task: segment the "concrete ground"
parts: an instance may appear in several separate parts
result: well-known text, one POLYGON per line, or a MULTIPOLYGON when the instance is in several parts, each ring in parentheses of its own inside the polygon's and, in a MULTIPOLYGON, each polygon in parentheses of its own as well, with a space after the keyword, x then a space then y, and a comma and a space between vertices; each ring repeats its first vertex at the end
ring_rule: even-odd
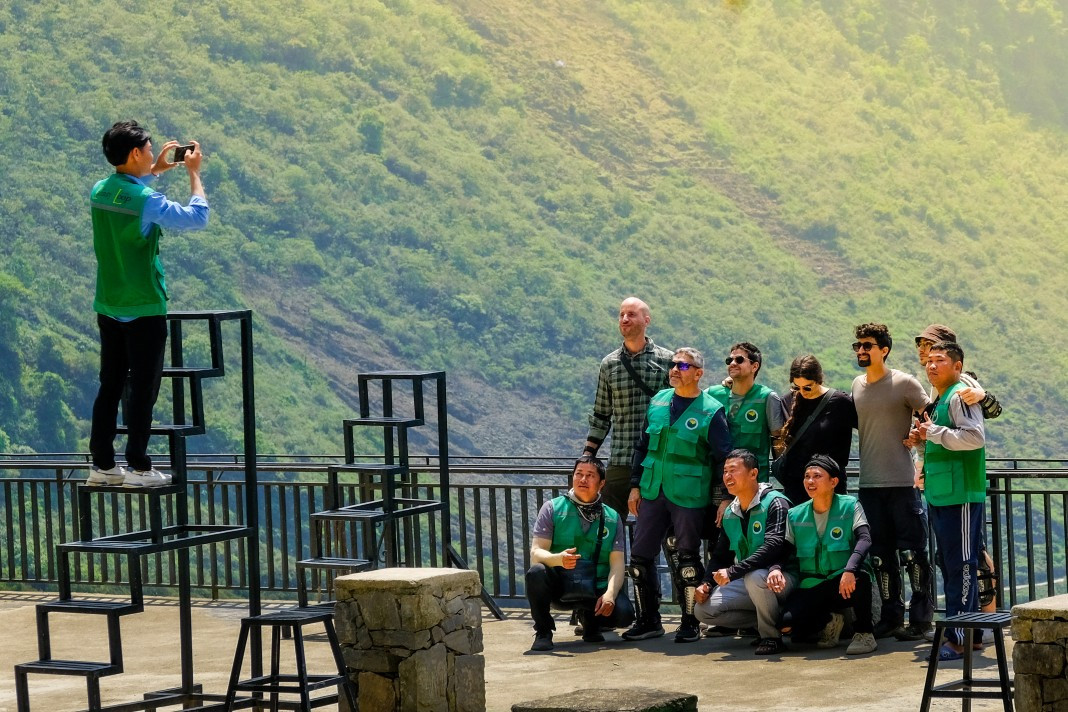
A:
MULTIPOLYGON (((528 653, 532 631, 525 612, 509 610, 503 622, 484 616, 487 709, 491 712, 508 712, 514 703, 586 688, 618 688, 621 701, 626 699, 625 688, 648 687, 697 694, 701 710, 790 710, 796 712, 863 710, 918 710, 927 667, 924 659, 931 645, 881 640, 878 652, 865 656, 845 656, 843 647, 828 651, 798 647, 781 656, 755 657, 747 639, 707 639, 691 644, 674 644, 670 636, 636 644, 624 643, 611 633, 602 645, 587 644, 572 635, 564 619, 559 619, 555 650, 549 653, 528 653)), ((172 599, 151 599, 144 613, 123 618, 122 627, 126 672, 100 681, 105 705, 140 699, 143 693, 179 685, 178 608, 172 599)), ((207 692, 224 693, 244 609, 239 604, 202 602, 193 607, 195 678, 207 692)), ((13 665, 37 658, 34 604, 51 597, 32 594, 0 593, 0 712, 16 712, 13 665)), ((66 659, 107 660, 106 631, 102 616, 53 615, 53 657, 66 659)), ((31 675, 30 682, 31 708, 36 712, 66 712, 86 708, 84 680, 78 677, 31 675)), ((324 635, 316 634, 308 642, 309 672, 329 672, 330 658, 324 635)), ((992 644, 976 660, 976 677, 997 677, 992 644)), ((941 664, 940 683, 960 677, 961 662, 941 664)), ((960 710, 960 701, 935 700, 932 710, 960 710)), ((996 701, 975 701, 972 710, 1002 710, 996 701)), ((677 623, 669 617, 665 622, 669 630, 677 623)))

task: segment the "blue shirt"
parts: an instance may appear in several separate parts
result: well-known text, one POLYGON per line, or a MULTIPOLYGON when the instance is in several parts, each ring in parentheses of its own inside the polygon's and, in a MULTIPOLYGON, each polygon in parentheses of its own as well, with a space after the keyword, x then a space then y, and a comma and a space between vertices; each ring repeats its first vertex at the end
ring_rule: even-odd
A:
MULTIPOLYGON (((191 229, 203 229, 207 224, 210 210, 206 199, 197 195, 191 196, 188 205, 184 206, 177 202, 167 199, 165 195, 159 192, 154 192, 145 200, 141 217, 141 233, 146 239, 154 223, 162 228, 178 230, 191 229)), ((129 177, 149 188, 158 177, 152 173, 140 178, 131 175, 129 177)), ((115 320, 128 323, 137 317, 122 317, 115 320)))

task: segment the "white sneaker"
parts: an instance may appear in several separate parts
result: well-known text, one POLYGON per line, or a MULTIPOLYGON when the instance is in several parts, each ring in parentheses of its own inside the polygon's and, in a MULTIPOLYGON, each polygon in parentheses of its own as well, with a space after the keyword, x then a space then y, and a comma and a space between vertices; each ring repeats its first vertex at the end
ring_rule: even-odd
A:
POLYGON ((844 616, 839 613, 831 613, 831 619, 821 633, 816 647, 826 649, 836 647, 839 641, 840 636, 844 626, 844 616))
POLYGON ((854 655, 864 654, 874 652, 877 648, 877 643, 872 633, 855 633, 852 640, 847 648, 847 654, 854 655))
POLYGON ((92 467, 86 482, 90 485, 122 485, 128 472, 121 466, 117 465, 112 468, 104 470, 96 467, 92 467))
POLYGON ((172 476, 161 472, 153 468, 147 471, 127 470, 124 481, 124 485, 130 487, 157 487, 169 485, 172 481, 172 476))

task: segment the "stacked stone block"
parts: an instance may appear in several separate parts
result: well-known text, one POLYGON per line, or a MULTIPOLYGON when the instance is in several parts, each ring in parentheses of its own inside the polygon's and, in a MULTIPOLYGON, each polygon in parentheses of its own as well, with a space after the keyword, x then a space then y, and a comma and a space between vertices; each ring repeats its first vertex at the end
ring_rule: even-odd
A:
POLYGON ((1012 633, 1015 643, 1013 650, 1013 662, 1015 693, 1015 709, 1019 712, 1045 712, 1068 709, 1068 595, 1061 595, 1012 607, 1012 633))
POLYGON ((343 576, 336 580, 335 624, 351 679, 357 685, 360 710, 412 712, 485 712, 485 667, 481 621, 481 585, 477 572, 452 569, 424 569, 390 568, 343 576))

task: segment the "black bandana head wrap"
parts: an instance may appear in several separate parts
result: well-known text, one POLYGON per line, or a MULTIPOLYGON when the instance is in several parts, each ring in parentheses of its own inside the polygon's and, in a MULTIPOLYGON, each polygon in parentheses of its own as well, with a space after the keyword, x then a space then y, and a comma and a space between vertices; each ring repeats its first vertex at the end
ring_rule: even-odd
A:
POLYGON ((806 467, 817 466, 824 470, 832 477, 841 479, 842 475, 841 470, 836 461, 826 455, 818 454, 811 457, 806 467))

